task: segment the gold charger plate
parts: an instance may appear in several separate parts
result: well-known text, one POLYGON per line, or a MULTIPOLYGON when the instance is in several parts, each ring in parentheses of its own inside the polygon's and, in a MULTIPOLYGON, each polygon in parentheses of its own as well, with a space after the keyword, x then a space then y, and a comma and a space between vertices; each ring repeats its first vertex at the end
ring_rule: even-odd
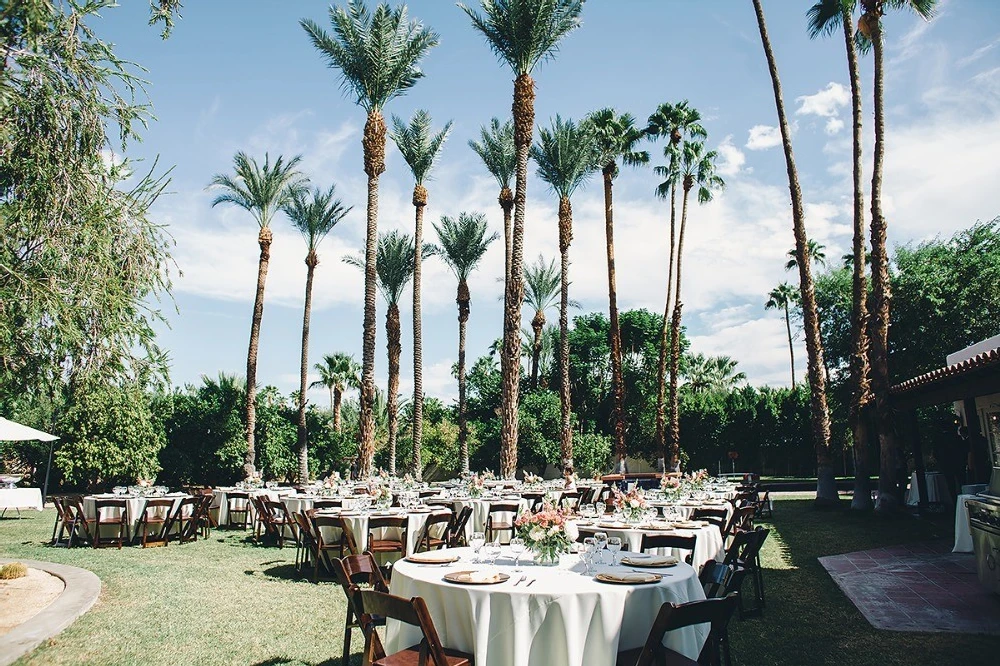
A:
POLYGON ((679 562, 678 558, 671 556, 653 556, 642 558, 627 556, 621 559, 621 563, 624 565, 642 568, 665 568, 677 566, 679 562))
POLYGON ((597 523, 597 527, 604 529, 614 529, 619 530, 624 529, 628 529, 629 525, 626 523, 604 522, 597 523))
POLYGON ((470 571, 460 571, 444 574, 443 579, 449 582, 457 584, 474 585, 486 585, 499 584, 508 581, 510 576, 501 572, 496 573, 493 577, 486 579, 479 579, 474 575, 482 572, 470 571))
POLYGON ((604 583, 626 585, 646 584, 659 583, 662 579, 661 575, 653 573, 639 573, 614 574, 609 574, 603 573, 595 575, 595 580, 604 583))
POLYGON ((405 561, 420 564, 444 564, 453 563, 459 561, 460 557, 456 555, 438 556, 430 555, 427 553, 416 553, 405 557, 405 561))

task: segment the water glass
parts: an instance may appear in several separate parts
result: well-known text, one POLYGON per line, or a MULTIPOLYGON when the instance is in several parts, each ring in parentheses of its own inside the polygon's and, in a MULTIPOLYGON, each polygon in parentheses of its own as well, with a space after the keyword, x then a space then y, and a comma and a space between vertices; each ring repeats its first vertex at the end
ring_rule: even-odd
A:
POLYGON ((594 537, 586 537, 583 542, 580 554, 585 566, 585 571, 588 576, 592 573, 592 567, 597 547, 594 537))
POLYGON ((595 503, 595 507, 597 514, 597 519, 603 519, 606 511, 606 505, 603 501, 599 501, 595 503))
POLYGON ((603 552, 608 542, 608 535, 604 532, 594 532, 594 538, 596 546, 596 559, 598 563, 603 564, 604 561, 603 552))
POLYGON ((469 540, 469 545, 473 548, 474 554, 473 562, 479 562, 479 552, 486 542, 485 533, 481 532, 474 532, 469 540))
POLYGON ((509 547, 515 559, 515 567, 514 571, 520 571, 519 566, 519 559, 526 549, 526 545, 523 539, 519 537, 513 537, 509 543, 509 547))
POLYGON ((501 543, 496 539, 484 546, 484 555, 490 565, 494 565, 501 552, 501 543))
POLYGON ((612 555, 612 566, 617 566, 617 554, 622 550, 622 538, 617 536, 612 536, 607 539, 607 547, 612 555))

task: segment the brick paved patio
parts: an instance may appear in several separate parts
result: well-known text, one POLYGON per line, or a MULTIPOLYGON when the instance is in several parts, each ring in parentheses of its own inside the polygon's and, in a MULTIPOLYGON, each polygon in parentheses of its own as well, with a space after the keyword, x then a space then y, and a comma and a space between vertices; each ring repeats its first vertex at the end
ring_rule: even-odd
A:
POLYGON ((1000 595, 989 592, 978 583, 974 554, 950 553, 951 543, 936 541, 909 545, 875 549, 819 558, 820 562, 842 590, 875 628, 898 631, 983 633, 1000 635, 1000 595))

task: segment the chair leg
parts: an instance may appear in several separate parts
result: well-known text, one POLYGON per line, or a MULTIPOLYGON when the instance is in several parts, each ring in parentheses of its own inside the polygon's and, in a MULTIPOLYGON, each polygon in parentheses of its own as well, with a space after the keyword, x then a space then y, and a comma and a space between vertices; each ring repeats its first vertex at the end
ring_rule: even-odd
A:
POLYGON ((347 612, 347 616, 345 622, 345 628, 343 648, 342 659, 341 663, 346 665, 350 663, 350 651, 352 636, 352 612, 349 606, 347 612))

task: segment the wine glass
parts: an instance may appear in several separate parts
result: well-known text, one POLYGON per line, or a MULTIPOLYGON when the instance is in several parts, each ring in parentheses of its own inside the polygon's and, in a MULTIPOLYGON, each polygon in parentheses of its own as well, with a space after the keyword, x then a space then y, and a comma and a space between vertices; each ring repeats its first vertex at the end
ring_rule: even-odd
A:
POLYGON ((597 548, 594 537, 586 537, 583 542, 580 552, 580 554, 585 566, 585 573, 589 576, 592 572, 592 567, 595 554, 597 548))
POLYGON ((509 543, 509 547, 515 559, 515 565, 514 572, 520 571, 519 562, 520 556, 526 551, 526 545, 522 537, 513 537, 509 543))
POLYGON ((606 532, 594 532, 594 538, 596 546, 596 559, 599 563, 603 564, 604 559, 603 552, 608 542, 608 536, 606 532))
POLYGON ((479 553, 486 542, 485 533, 481 532, 474 532, 469 540, 469 545, 473 548, 474 554, 473 562, 479 562, 479 553))
POLYGON ((606 505, 603 501, 599 501, 595 503, 595 507, 597 514, 597 519, 603 519, 606 511, 606 505))
POLYGON ((607 549, 612 553, 612 566, 617 566, 617 554, 622 550, 622 541, 621 537, 615 536, 610 536, 607 540, 607 549))
POLYGON ((501 552, 501 545, 498 539, 495 540, 485 545, 484 554, 490 565, 494 565, 501 552))

